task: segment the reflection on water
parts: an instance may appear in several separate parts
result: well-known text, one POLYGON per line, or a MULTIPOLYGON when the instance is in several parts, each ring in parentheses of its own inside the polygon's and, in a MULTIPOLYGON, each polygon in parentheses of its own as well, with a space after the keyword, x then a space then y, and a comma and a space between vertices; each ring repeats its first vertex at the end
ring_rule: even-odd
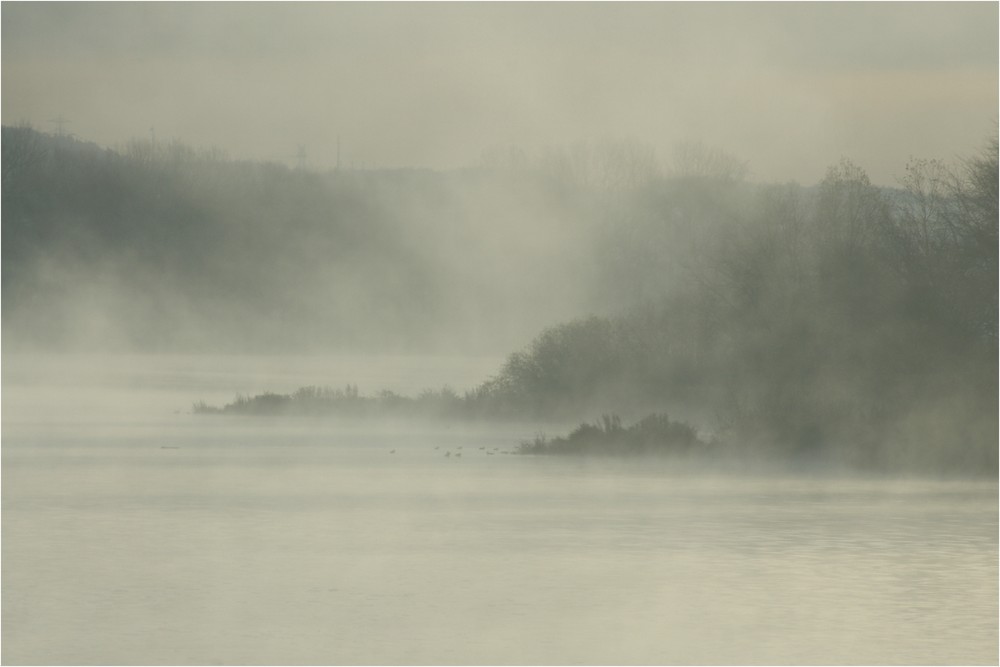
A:
MULTIPOLYGON (((193 417, 184 410, 206 388, 196 373, 165 387, 123 383, 121 374, 82 396, 78 385, 13 382, 5 365, 3 432, 3 662, 8 663, 482 664, 487 663, 997 663, 997 488, 995 483, 726 473, 521 457, 498 453, 534 433, 532 425, 461 427, 193 417)), ((214 391, 245 391, 235 370, 229 385, 208 371, 214 391)))

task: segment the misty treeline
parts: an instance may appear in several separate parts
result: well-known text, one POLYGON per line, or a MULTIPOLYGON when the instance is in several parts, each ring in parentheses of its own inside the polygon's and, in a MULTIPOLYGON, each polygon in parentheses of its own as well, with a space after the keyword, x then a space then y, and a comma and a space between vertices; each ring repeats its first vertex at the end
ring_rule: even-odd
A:
POLYGON ((498 375, 475 390, 479 400, 487 398, 517 413, 543 413, 583 407, 632 413, 669 406, 713 424, 722 438, 756 451, 890 469, 974 470, 997 473, 997 142, 993 139, 981 154, 951 166, 931 160, 911 160, 898 190, 874 188, 861 168, 845 160, 833 166, 815 189, 793 185, 749 187, 737 180, 703 175, 675 178, 645 189, 627 217, 617 220, 604 251, 614 257, 598 266, 624 273, 604 282, 631 310, 619 316, 583 318, 547 329, 526 349, 511 355, 498 375))
POLYGON ((180 143, 134 140, 114 149, 21 126, 3 127, 3 275, 4 345, 8 348, 257 352, 402 351, 495 352, 521 343, 548 323, 586 312, 589 232, 583 233, 591 204, 556 178, 542 180, 509 170, 480 167, 441 173, 422 169, 309 171, 279 164, 231 159, 220 150, 198 150, 180 143), (559 258, 558 275, 552 275, 553 258, 559 258))
MULTIPOLYGON (((203 401, 193 403, 193 413, 200 414, 331 416, 354 418, 463 419, 473 416, 468 401, 468 396, 461 396, 448 386, 438 390, 424 389, 415 398, 384 389, 373 395, 362 394, 356 385, 348 384, 343 389, 326 386, 304 386, 289 394, 267 392, 253 396, 237 395, 234 401, 220 407, 210 405, 203 401)), ((490 416, 486 411, 479 416, 490 416)))
POLYGON ((493 349, 536 337, 527 347, 510 355, 495 376, 460 395, 447 390, 412 398, 310 389, 295 395, 242 398, 224 409, 239 412, 358 408, 526 419, 584 419, 607 412, 633 419, 665 411, 704 427, 723 442, 782 457, 831 458, 866 467, 997 471, 997 141, 989 141, 980 154, 950 163, 913 158, 894 189, 875 187, 860 167, 843 159, 816 185, 758 185, 747 182, 747 164, 721 151, 686 143, 664 167, 646 147, 625 142, 554 148, 531 155, 511 147, 486 152, 480 166, 456 171, 401 170, 312 172, 270 163, 236 161, 216 152, 138 140, 114 151, 20 126, 3 128, 3 305, 5 346, 23 340, 57 347, 95 339, 142 350, 189 349, 294 351, 333 349, 493 349))

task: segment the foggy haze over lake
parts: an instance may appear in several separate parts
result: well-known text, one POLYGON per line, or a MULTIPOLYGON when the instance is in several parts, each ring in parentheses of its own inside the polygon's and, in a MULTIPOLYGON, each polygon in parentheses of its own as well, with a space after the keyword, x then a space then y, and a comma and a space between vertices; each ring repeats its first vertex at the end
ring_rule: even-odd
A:
POLYGON ((318 360, 176 357, 108 362, 84 358, 4 364, 3 479, 3 655, 5 664, 811 664, 987 664, 997 655, 997 521, 995 480, 892 478, 835 474, 790 474, 761 467, 705 468, 634 461, 570 461, 485 453, 531 436, 538 424, 348 423, 321 419, 213 418, 191 415, 184 407, 191 393, 219 401, 240 388, 269 387, 283 392, 322 375, 350 372, 364 385, 375 382, 407 393, 424 381, 459 382, 466 377, 455 362, 429 365, 413 359, 318 360))
POLYGON ((13 664, 996 664, 998 657, 998 4, 990 3, 21 3, 0 7, 2 66, 2 663, 13 664))

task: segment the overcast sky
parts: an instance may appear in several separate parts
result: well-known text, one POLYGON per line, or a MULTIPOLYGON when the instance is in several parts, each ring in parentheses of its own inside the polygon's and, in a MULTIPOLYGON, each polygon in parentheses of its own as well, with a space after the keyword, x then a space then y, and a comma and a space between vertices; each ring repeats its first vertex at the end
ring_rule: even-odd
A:
POLYGON ((56 131, 55 117, 65 117, 65 131, 109 147, 149 135, 226 149, 232 156, 293 161, 299 144, 305 145, 311 167, 334 166, 339 135, 344 165, 450 167, 476 164, 485 149, 513 144, 531 152, 543 146, 622 138, 648 143, 666 163, 677 141, 701 141, 747 158, 754 180, 814 182, 843 155, 863 166, 877 183, 894 184, 910 156, 949 158, 975 152, 996 129, 998 100, 998 3, 549 3, 2 3, 2 122, 28 121, 41 130, 56 131))

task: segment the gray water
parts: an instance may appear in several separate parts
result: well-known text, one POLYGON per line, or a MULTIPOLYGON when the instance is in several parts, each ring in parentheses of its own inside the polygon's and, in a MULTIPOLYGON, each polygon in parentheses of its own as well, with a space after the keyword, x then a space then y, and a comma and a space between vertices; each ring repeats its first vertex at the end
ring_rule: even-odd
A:
POLYGON ((5 664, 286 664, 817 663, 996 664, 998 659, 998 519, 996 482, 694 470, 650 465, 512 456, 501 453, 536 433, 536 425, 375 424, 316 419, 233 418, 189 415, 191 401, 225 402, 237 392, 290 391, 303 384, 357 382, 363 393, 385 387, 404 392, 446 383, 465 389, 496 368, 496 359, 351 359, 127 357, 113 363, 94 359, 5 358, 3 390, 2 659, 5 664))

